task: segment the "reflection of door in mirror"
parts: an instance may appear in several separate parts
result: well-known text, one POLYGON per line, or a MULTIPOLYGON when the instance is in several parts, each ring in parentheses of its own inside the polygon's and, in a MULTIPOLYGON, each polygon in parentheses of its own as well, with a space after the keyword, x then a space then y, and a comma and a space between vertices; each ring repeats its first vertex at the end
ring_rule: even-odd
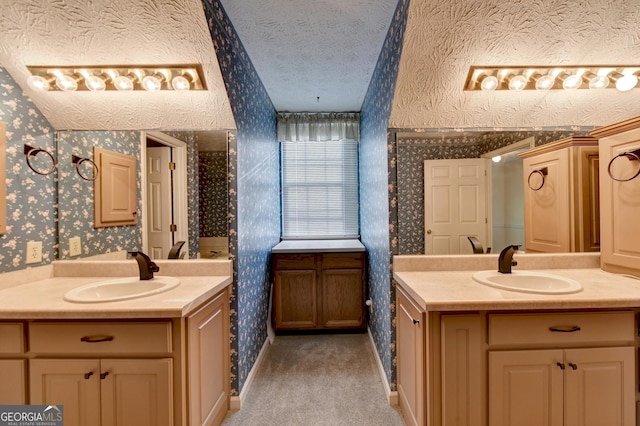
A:
POLYGON ((424 165, 425 187, 425 254, 472 254, 468 239, 469 235, 475 237, 482 243, 487 241, 488 232, 487 213, 485 159, 456 159, 454 160, 425 160, 424 165))
POLYGON ((5 234, 6 232, 6 186, 5 182, 6 170, 6 123, 0 121, 0 235, 5 234))
POLYGON ((167 259, 172 246, 179 241, 185 241, 185 246, 189 248, 188 239, 188 228, 187 176, 186 143, 163 133, 157 132, 144 132, 143 137, 143 181, 143 214, 145 219, 143 229, 143 250, 153 259, 167 259))

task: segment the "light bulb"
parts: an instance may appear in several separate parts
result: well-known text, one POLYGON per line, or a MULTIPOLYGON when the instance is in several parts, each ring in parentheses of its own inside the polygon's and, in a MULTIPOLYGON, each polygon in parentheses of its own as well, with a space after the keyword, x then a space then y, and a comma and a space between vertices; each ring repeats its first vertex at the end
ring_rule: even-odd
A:
POLYGON ((65 91, 76 91, 78 86, 76 78, 65 74, 60 74, 56 79, 56 85, 60 90, 65 91))
POLYGON ((171 82, 173 89, 177 91, 186 91, 190 90, 191 86, 191 84, 189 80, 185 77, 181 75, 174 77, 171 82))
POLYGON ((589 88, 592 89, 599 89, 606 88, 609 84, 609 78, 605 75, 597 75, 589 80, 589 88))
POLYGON ((162 82, 160 78, 156 75, 152 75, 154 76, 145 76, 142 80, 142 85, 145 90, 150 91, 156 91, 161 89, 162 82))
POLYGON ((501 161, 502 157, 499 155, 492 157, 492 161, 495 163, 499 163, 501 161))
POLYGON ((527 79, 525 76, 521 75, 517 75, 512 77, 509 81, 509 89, 511 90, 520 91, 524 89, 526 87, 527 83, 527 79))
POLYGON ((115 86, 117 90, 124 91, 129 91, 133 90, 133 82, 131 78, 127 76, 118 76, 113 80, 114 86, 115 86))
POLYGON ((498 80, 496 76, 487 76, 482 79, 481 84, 481 89, 484 90, 495 90, 498 86, 498 80))
POLYGON ((632 89, 637 85, 638 81, 638 77, 632 73, 628 75, 624 75, 616 80, 615 86, 617 90, 622 91, 628 91, 632 89))
POLYGON ((566 89, 577 89, 582 83, 582 76, 577 74, 571 74, 567 76, 566 76, 564 80, 563 81, 563 88, 566 89))
POLYGON ((548 90, 552 88, 555 83, 555 78, 552 76, 548 74, 539 77, 536 81, 535 88, 538 90, 548 90))
POLYGON ((42 76, 36 75, 30 75, 27 80, 28 85, 33 89, 39 91, 48 91, 50 88, 50 81, 42 76))
POLYGON ((91 75, 85 78, 85 84, 90 91, 104 91, 106 88, 106 84, 104 80, 104 79, 99 76, 93 75, 91 75))

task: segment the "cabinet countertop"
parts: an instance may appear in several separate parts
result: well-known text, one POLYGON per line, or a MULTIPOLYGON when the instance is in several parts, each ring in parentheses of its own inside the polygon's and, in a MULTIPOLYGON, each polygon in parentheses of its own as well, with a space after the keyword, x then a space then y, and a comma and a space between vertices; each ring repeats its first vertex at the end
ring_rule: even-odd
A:
POLYGON ((62 298, 66 292, 73 288, 93 282, 114 279, 113 275, 101 277, 54 277, 6 288, 0 290, 0 320, 7 319, 124 319, 149 318, 179 318, 185 316, 230 284, 232 280, 230 276, 178 276, 180 283, 176 288, 154 295, 128 300, 94 303, 75 303, 66 301, 62 298))
POLYGON ((574 279, 582 284, 583 288, 581 292, 571 294, 553 295, 526 293, 497 289, 476 282, 472 279, 473 271, 428 271, 394 272, 394 277, 401 287, 426 311, 456 311, 503 310, 585 309, 630 308, 640 306, 640 280, 610 273, 593 268, 585 269, 540 269, 539 271, 574 279))
POLYGON ((340 240, 284 240, 272 248, 272 253, 318 253, 363 252, 366 250, 363 244, 358 239, 342 239, 340 240))

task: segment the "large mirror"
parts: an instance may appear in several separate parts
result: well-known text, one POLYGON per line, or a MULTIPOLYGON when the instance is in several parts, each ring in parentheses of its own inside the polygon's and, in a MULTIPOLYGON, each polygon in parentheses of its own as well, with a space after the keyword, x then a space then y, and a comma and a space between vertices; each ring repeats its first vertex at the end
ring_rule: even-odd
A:
POLYGON ((7 217, 6 206, 6 187, 5 183, 6 169, 6 123, 0 121, 0 182, 3 182, 0 186, 0 236, 6 233, 6 221, 7 217))
MULTIPOLYGON (((486 237, 483 241, 483 253, 489 248, 494 253, 510 243, 524 243, 524 215, 522 159, 516 154, 534 146, 538 146, 576 135, 587 135, 592 127, 580 129, 571 128, 552 130, 528 131, 440 131, 426 132, 410 131, 396 134, 395 159, 398 197, 397 236, 398 254, 440 254, 435 251, 428 253, 430 224, 432 212, 428 211, 429 205, 435 206, 441 219, 448 210, 446 204, 436 191, 430 191, 425 176, 425 169, 431 161, 473 159, 487 169, 486 187, 482 190, 488 195, 485 202, 488 219, 486 237), (501 157, 499 162, 491 161, 496 155, 501 157)), ((460 243, 460 253, 449 254, 473 254, 473 245, 460 243)))
POLYGON ((58 183, 58 215, 59 259, 78 259, 89 258, 118 259, 126 257, 126 251, 134 247, 144 250, 154 258, 167 258, 171 248, 183 240, 179 258, 228 257, 227 202, 227 147, 229 131, 223 130, 203 130, 196 131, 57 131, 58 183), (93 214, 93 183, 91 179, 95 170, 90 161, 94 146, 138 157, 142 178, 138 184, 138 210, 140 214, 136 225, 95 228, 91 225, 93 214), (73 250, 74 246, 69 240, 80 238, 80 253, 73 250), (87 158, 78 171, 77 163, 71 163, 73 158, 87 158))

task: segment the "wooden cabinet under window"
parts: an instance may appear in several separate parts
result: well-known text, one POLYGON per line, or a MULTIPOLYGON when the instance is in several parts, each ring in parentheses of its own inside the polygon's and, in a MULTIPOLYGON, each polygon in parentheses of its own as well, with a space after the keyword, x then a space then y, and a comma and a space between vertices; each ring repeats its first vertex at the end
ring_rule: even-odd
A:
POLYGON ((525 248, 527 252, 591 252, 600 250, 599 175, 598 139, 585 136, 576 136, 541 146, 519 154, 523 158, 525 223, 525 248))
POLYGON ((273 253, 272 266, 274 279, 273 304, 273 322, 275 330, 362 329, 366 328, 364 299, 365 295, 364 282, 365 252, 346 252, 342 253, 273 253))

